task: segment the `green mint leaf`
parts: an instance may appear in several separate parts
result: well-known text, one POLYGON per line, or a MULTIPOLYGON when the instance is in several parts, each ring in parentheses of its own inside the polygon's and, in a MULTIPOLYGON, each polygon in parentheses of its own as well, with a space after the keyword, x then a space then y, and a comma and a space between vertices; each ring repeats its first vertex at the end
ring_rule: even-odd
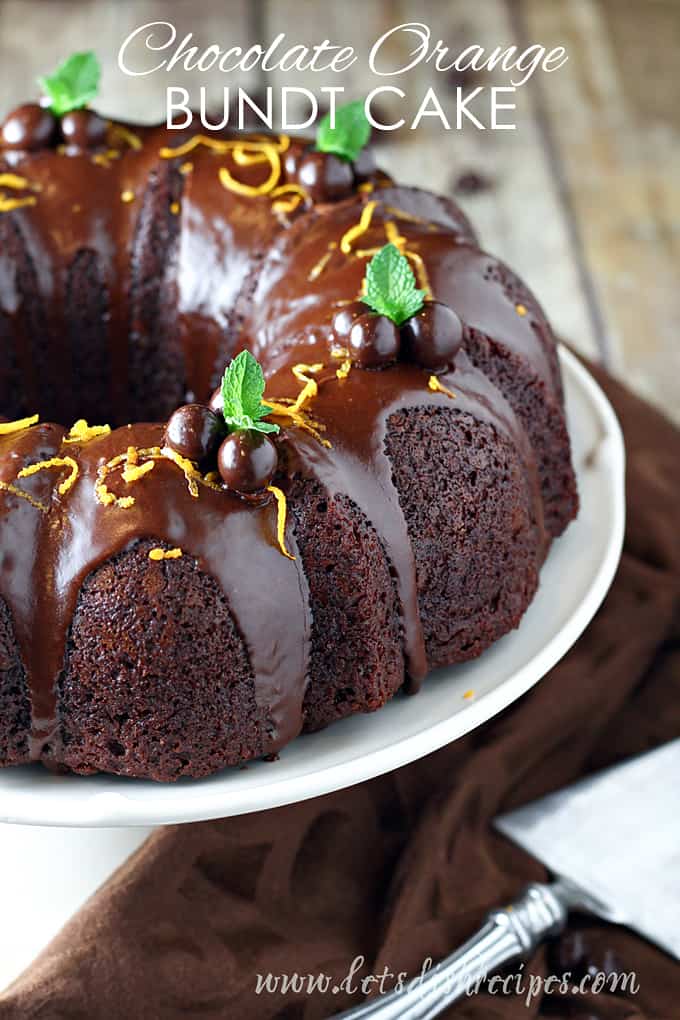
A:
POLYGON ((416 287, 416 281, 407 257, 400 253, 395 244, 387 243, 368 263, 366 274, 366 291, 362 301, 377 313, 389 317, 398 327, 423 308, 425 293, 416 287))
POLYGON ((271 408, 261 402, 265 387, 265 381, 261 367, 250 351, 242 351, 230 364, 226 369, 223 377, 221 389, 223 406, 223 414, 226 424, 233 430, 244 429, 270 433, 279 431, 280 426, 260 420, 271 412, 271 408))
POLYGON ((100 63, 93 51, 74 54, 64 61, 52 75, 40 77, 38 83, 49 101, 49 109, 58 117, 73 110, 85 107, 97 95, 101 73, 100 63))
POLYGON ((253 423, 253 430, 267 434, 280 432, 280 428, 277 424, 259 420, 253 423))
POLYGON ((330 113, 326 114, 319 123, 316 139, 316 147, 318 151, 332 153, 350 162, 355 160, 370 138, 371 128, 364 111, 364 104, 362 100, 357 100, 335 109, 335 127, 331 129, 330 113))

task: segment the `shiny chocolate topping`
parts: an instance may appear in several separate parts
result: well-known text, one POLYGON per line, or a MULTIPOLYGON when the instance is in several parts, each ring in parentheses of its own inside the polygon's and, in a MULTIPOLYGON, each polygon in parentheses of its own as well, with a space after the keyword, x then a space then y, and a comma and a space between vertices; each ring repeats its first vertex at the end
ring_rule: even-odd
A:
POLYGON ((63 115, 60 120, 60 127, 62 138, 67 145, 79 149, 94 149, 103 145, 106 141, 108 130, 108 122, 93 111, 86 109, 80 109, 71 111, 63 115))
POLYGON ((165 432, 165 443, 181 455, 200 464, 215 453, 226 431, 223 417, 206 405, 193 403, 179 407, 170 417, 165 432))
POLYGON ((56 119, 52 113, 38 104, 32 103, 19 106, 8 115, 0 128, 0 148, 15 151, 33 151, 46 148, 54 141, 56 134, 56 119))
POLYGON ((261 492, 271 483, 278 464, 278 456, 275 444, 269 437, 255 431, 242 430, 233 433, 223 440, 218 452, 217 465, 220 476, 226 488, 234 492, 245 494, 261 492))
POLYGON ((448 366, 452 365, 463 343, 464 326, 458 315, 448 306, 440 302, 432 300, 425 303, 422 309, 403 324, 401 333, 405 356, 420 366, 441 372, 448 366))
MULTIPOLYGON (((252 505, 216 486, 199 483, 199 497, 193 496, 181 466, 160 454, 164 430, 163 425, 136 425, 84 443, 62 443, 64 430, 56 426, 37 426, 0 440, 1 480, 26 491, 33 501, 6 489, 0 491, 4 535, 0 550, 0 593, 10 607, 29 682, 33 721, 31 756, 38 759, 46 746, 59 740, 57 682, 64 663, 67 637, 82 583, 93 570, 142 537, 151 535, 190 556, 221 585, 249 654, 257 703, 265 709, 271 732, 268 752, 274 753, 300 731, 309 649, 310 620, 307 587, 299 556, 294 561, 282 555, 277 540, 277 509, 271 498, 252 505), (72 468, 57 464, 17 482, 16 470, 25 465, 68 456, 77 464, 77 477, 69 490, 60 495, 59 486, 72 468), (154 461, 153 470, 132 483, 122 480, 130 447, 138 451, 138 466, 154 461), (104 503, 96 494, 102 471, 106 464, 105 489, 119 499, 134 499, 130 505, 104 503)), ((295 551, 295 542, 289 528, 287 547, 295 551)))

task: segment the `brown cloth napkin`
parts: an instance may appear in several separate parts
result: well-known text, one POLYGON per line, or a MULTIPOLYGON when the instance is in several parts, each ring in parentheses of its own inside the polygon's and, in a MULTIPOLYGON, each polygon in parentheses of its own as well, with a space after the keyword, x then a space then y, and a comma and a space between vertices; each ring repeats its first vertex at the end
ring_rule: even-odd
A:
MULTIPOLYGON (((354 983, 364 975, 419 971, 426 957, 441 958, 477 929, 486 910, 517 894, 528 879, 544 879, 543 867, 490 830, 491 817, 573 781, 576 777, 680 735, 680 434, 663 418, 601 372, 599 377, 618 411, 626 435, 628 458, 626 547, 616 581, 601 611, 572 651, 530 694, 481 729, 416 763, 362 785, 301 804, 251 816, 158 830, 85 906, 25 973, 0 998, 0 1018, 107 1018, 210 1018, 316 1020, 361 1001, 361 994, 255 993, 256 974, 326 974, 339 984, 358 955, 366 960, 354 983)), ((635 971, 639 993, 543 994, 526 1003, 524 996, 481 993, 448 1010, 447 1016, 488 1020, 531 1017, 671 1020, 680 1017, 680 964, 630 932, 577 917, 561 940, 539 953, 524 972, 528 975, 635 971)))

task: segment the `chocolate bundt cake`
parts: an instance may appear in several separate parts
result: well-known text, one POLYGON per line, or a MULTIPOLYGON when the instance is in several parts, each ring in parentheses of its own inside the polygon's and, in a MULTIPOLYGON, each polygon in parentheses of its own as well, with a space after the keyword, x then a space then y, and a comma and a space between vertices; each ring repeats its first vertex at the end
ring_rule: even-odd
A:
POLYGON ((429 669, 474 658, 519 622, 534 593, 549 544, 577 513, 577 501, 554 337, 537 301, 510 269, 480 249, 468 220, 450 200, 395 184, 362 153, 319 151, 305 139, 140 127, 104 121, 88 108, 58 113, 30 104, 9 115, 0 131, 0 433, 0 765, 39 761, 85 774, 99 771, 164 780, 201 775, 278 751, 297 735, 348 715, 377 709, 406 684, 416 690, 429 669))

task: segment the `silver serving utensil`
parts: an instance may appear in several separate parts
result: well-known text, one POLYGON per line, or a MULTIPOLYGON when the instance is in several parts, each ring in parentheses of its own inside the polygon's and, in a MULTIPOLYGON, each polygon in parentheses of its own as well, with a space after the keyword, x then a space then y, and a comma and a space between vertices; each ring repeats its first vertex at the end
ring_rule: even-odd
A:
POLYGON ((426 976, 411 983, 405 990, 378 997, 340 1015, 343 1020, 430 1020, 464 996, 483 978, 512 963, 527 959, 542 941, 563 931, 570 909, 585 911, 604 920, 632 928, 680 960, 680 738, 494 820, 497 829, 543 862, 557 878, 550 884, 533 883, 513 905, 490 912, 479 932, 426 976))

